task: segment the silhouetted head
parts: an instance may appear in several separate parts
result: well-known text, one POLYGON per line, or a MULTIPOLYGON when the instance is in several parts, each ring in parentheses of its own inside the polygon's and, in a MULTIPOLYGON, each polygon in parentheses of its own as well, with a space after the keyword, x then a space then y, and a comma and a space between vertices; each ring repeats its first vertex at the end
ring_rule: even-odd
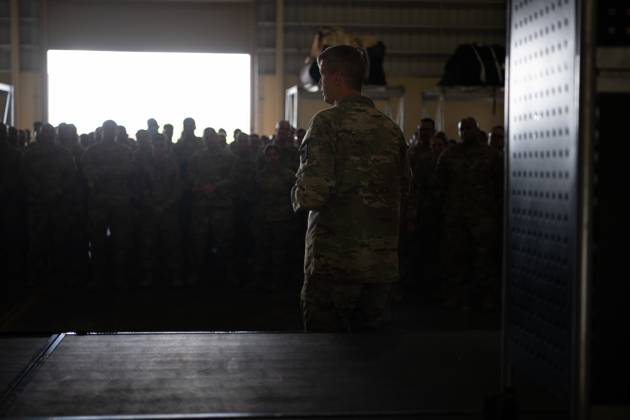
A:
POLYGON ((280 159, 280 151, 279 147, 273 144, 268 144, 270 145, 265 146, 263 153, 265 164, 273 167, 278 166, 280 159))
POLYGON ((492 147, 502 152, 504 151, 505 144, 504 135, 504 130, 503 126, 494 126, 491 130, 489 137, 488 144, 492 147))
POLYGON ((458 127, 459 135, 462 141, 467 144, 471 144, 479 141, 479 136, 478 132, 479 130, 478 125, 475 119, 471 117, 467 117, 459 121, 458 127))
POLYGON ((238 128, 234 130, 233 135, 233 140, 235 141, 237 140, 239 135, 242 131, 238 128))
POLYGON ((240 155, 248 155, 251 150, 250 137, 245 133, 240 132, 235 141, 235 152, 240 155))
POLYGON ((291 142, 291 126, 288 120, 282 120, 277 123, 276 128, 276 142, 283 145, 291 142))
POLYGON ((108 120, 103 123, 101 131, 102 142, 114 142, 117 132, 117 124, 112 120, 108 120))
POLYGON ((204 129, 203 136, 203 140, 205 144, 208 149, 214 149, 220 146, 220 142, 219 137, 220 137, 214 129, 210 127, 204 129))
POLYGON ((165 139, 168 143, 172 143, 173 133, 174 133, 174 129, 172 124, 165 124, 163 127, 163 132, 162 134, 164 135, 165 139))
POLYGON ((439 157, 444 150, 448 147, 448 141, 445 133, 440 131, 435 134, 431 139, 430 144, 431 150, 434 157, 439 157))
POLYGON ((183 130, 185 134, 190 135, 194 135, 194 133, 196 129, 196 124, 194 119, 189 117, 183 120, 183 130))
POLYGON ((55 129, 51 124, 45 123, 44 125, 43 123, 40 129, 40 133, 37 139, 38 142, 43 144, 47 144, 54 143, 55 139, 55 129))
POLYGON ((151 118, 147 120, 147 130, 151 133, 157 133, 159 128, 159 124, 158 123, 154 118, 151 118))
POLYGON ((218 132, 218 140, 221 147, 226 147, 227 145, 227 133, 225 129, 221 128, 220 128, 218 132))
POLYGON ((67 147, 71 145, 72 141, 72 132, 68 124, 64 123, 60 123, 57 129, 57 136, 59 144, 65 147, 67 147))
POLYGON ((333 104, 344 97, 360 95, 364 78, 366 73, 366 60, 364 54, 359 50, 351 46, 343 45, 338 45, 326 49, 318 56, 317 61, 321 76, 320 82, 324 98, 327 103, 333 104))
POLYGON ((146 151, 151 149, 151 135, 148 130, 141 129, 136 132, 136 138, 139 150, 141 150, 146 151))
POLYGON ((417 127, 416 132, 416 136, 419 143, 424 146, 429 146, 429 143, 434 135, 436 134, 435 127, 435 123, 433 119, 429 118, 423 118, 420 123, 417 127))

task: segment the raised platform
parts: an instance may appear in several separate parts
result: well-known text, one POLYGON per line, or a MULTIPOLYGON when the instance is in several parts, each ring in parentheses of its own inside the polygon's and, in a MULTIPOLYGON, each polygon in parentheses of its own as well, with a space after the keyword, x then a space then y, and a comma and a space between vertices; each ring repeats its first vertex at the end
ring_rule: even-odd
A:
MULTIPOLYGON (((2 414, 10 416, 38 416, 187 415, 206 417, 264 417, 355 416, 440 414, 440 418, 479 417, 485 396, 498 393, 499 339, 497 333, 473 333, 386 335, 344 335, 288 333, 269 334, 253 333, 182 333, 95 335, 60 335, 4 401, 2 414)), ((13 338, 0 340, 0 353, 18 351, 13 338)))

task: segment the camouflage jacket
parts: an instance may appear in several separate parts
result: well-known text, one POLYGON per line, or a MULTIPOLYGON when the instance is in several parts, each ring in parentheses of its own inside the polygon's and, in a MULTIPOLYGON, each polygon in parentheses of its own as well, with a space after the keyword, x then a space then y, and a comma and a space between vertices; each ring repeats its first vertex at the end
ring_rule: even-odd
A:
POLYGON ((291 188, 295 180, 295 173, 280 164, 275 168, 266 166, 258 172, 255 179, 256 193, 256 221, 261 223, 268 222, 275 222, 291 220, 295 217, 293 213, 291 201, 291 188))
POLYGON ((15 199, 17 193, 19 189, 20 168, 22 159, 22 154, 16 149, 11 146, 6 142, 0 142, 0 198, 4 204, 9 200, 15 199))
POLYGON ((125 145, 114 142, 103 142, 94 145, 87 149, 82 158, 82 167, 88 186, 88 201, 93 202, 128 205, 131 197, 132 156, 131 150, 125 145))
POLYGON ((151 201, 155 209, 160 210, 174 210, 177 203, 180 197, 181 189, 181 183, 178 169, 174 160, 167 156, 160 159, 152 158, 151 175, 151 201))
POLYGON ((384 283, 397 281, 399 276, 398 253, 401 207, 408 190, 410 174, 406 158, 406 146, 403 134, 395 123, 375 108, 371 100, 364 97, 353 97, 341 101, 337 106, 320 112, 314 116, 299 151, 301 161, 291 195, 294 210, 304 209, 309 210, 304 269, 306 274, 324 274, 339 282, 384 283))
POLYGON ((500 206, 503 184, 503 167, 500 153, 491 147, 474 142, 470 144, 457 144, 448 149, 440 156, 437 166, 437 178, 439 187, 443 196, 443 211, 445 215, 457 217, 469 216, 474 218, 483 217, 499 218, 500 206))
POLYGON ((181 137, 177 142, 173 144, 173 156, 179 168, 181 180, 186 188, 190 188, 190 180, 188 174, 188 165, 191 158, 196 152, 206 149, 200 137, 181 137))
POLYGON ((50 143, 34 143, 25 153, 22 163, 22 178, 29 203, 37 205, 53 205, 58 204, 64 198, 76 179, 77 171, 73 156, 63 147, 50 143))
POLYGON ((188 167, 190 183, 192 190, 194 199, 197 204, 206 205, 215 208, 224 208, 232 206, 232 177, 233 155, 218 147, 196 152, 190 159, 188 167), (205 190, 209 186, 213 186, 213 191, 211 192, 205 190))
POLYGON ((249 205, 253 200, 254 179, 256 174, 255 163, 250 154, 244 155, 234 154, 231 178, 233 183, 233 197, 235 201, 235 205, 249 205))

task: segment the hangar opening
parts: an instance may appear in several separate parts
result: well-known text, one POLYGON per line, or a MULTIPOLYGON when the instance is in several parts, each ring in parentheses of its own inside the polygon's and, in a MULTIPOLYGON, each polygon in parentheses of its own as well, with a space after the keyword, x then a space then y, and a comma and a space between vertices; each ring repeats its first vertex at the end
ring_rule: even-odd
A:
POLYGON ((210 127, 223 128, 230 134, 236 128, 247 130, 250 124, 251 73, 250 54, 158 52, 64 50, 48 50, 48 106, 50 123, 57 125, 63 122, 73 122, 80 133, 89 133, 102 124, 104 119, 111 119, 124 126, 131 135, 143 127, 148 118, 155 118, 160 124, 171 123, 175 129, 175 140, 181 132, 183 119, 190 116, 196 120, 198 128, 210 127))

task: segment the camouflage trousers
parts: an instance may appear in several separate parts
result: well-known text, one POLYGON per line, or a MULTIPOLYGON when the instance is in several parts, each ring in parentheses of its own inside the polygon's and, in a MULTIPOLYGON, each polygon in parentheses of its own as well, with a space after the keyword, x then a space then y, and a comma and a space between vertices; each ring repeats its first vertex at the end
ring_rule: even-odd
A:
POLYGON ((215 262, 225 270, 229 277, 233 271, 234 214, 232 207, 220 208, 214 208, 210 206, 200 205, 193 205, 192 214, 191 245, 191 271, 196 274, 201 273, 209 250, 215 258, 215 262))
POLYGON ((29 278, 31 282, 40 282, 45 277, 62 275, 62 269, 64 266, 64 256, 62 252, 66 244, 66 238, 69 232, 69 224, 66 216, 58 205, 36 205, 34 204, 29 206, 28 217, 28 256, 29 278))
POLYGON ((122 280, 130 249, 132 226, 132 221, 131 212, 129 206, 124 204, 110 204, 90 203, 88 210, 88 226, 91 248, 92 262, 95 274, 97 278, 104 276, 108 263, 106 253, 106 244, 109 236, 111 241, 112 255, 112 261, 114 268, 114 274, 118 282, 122 280))
POLYGON ((179 276, 181 258, 180 249, 180 243, 181 239, 179 222, 176 208, 159 211, 149 208, 140 209, 139 220, 140 250, 140 268, 146 274, 156 274, 160 261, 164 262, 165 266, 169 271, 170 276, 179 276))
POLYGON ((290 259, 295 232, 292 219, 287 221, 269 222, 258 223, 253 230, 254 235, 255 249, 253 259, 253 268, 255 281, 260 281, 267 276, 271 282, 270 286, 277 286, 283 283, 290 281, 293 266, 290 259))
POLYGON ((443 226, 442 248, 441 252, 443 271, 447 281, 446 292, 450 299, 455 299, 466 306, 479 303, 479 299, 488 299, 492 297, 498 297, 500 268, 498 232, 500 222, 493 218, 477 217, 470 215, 466 217, 446 217, 443 226))
POLYGON ((301 301, 304 329, 308 331, 342 332, 380 330, 386 328, 390 320, 390 300, 393 287, 393 283, 339 283, 326 276, 305 274, 304 282, 301 292, 301 301))

